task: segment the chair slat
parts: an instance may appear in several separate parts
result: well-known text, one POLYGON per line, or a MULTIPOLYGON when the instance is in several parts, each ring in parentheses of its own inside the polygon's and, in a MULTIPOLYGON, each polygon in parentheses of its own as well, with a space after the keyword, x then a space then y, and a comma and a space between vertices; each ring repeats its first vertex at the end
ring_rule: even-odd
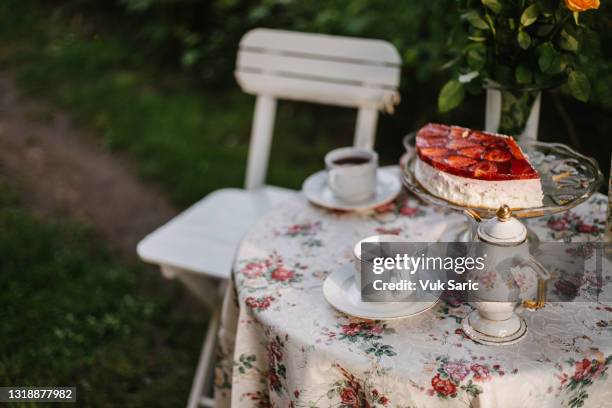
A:
POLYGON ((270 95, 280 99, 298 100, 349 107, 374 107, 379 110, 395 103, 396 92, 391 90, 331 82, 302 78, 294 78, 240 71, 236 71, 235 75, 238 82, 243 90, 248 93, 270 95))
POLYGON ((315 79, 319 78, 323 81, 345 83, 358 86, 385 87, 395 89, 399 82, 400 71, 398 66, 379 65, 347 61, 338 61, 310 58, 300 54, 272 54, 271 53, 240 50, 236 66, 239 71, 261 72, 270 75, 315 79))
POLYGON ((370 61, 378 64, 382 63, 394 65, 400 65, 401 59, 396 49, 386 41, 369 39, 364 39, 308 33, 304 33, 280 30, 275 30, 259 28, 250 31, 243 37, 240 43, 240 48, 258 48, 264 50, 270 50, 278 52, 297 52, 322 57, 329 57, 335 59, 370 61))

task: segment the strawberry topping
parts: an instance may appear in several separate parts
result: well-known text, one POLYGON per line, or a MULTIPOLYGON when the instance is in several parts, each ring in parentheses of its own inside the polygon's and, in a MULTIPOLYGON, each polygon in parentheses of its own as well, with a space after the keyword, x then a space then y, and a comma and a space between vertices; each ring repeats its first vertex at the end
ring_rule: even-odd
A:
POLYGON ((450 128, 450 137, 456 139, 465 139, 469 137, 470 133, 469 129, 464 128, 456 126, 454 126, 450 128))
POLYGON ((423 154, 430 157, 435 157, 444 156, 448 154, 449 150, 443 147, 423 147, 418 150, 423 154))
POLYGON ((507 150, 503 150, 499 148, 495 148, 497 149, 492 149, 485 152, 484 157, 487 160, 497 162, 505 162, 511 159, 513 157, 512 156, 507 150))
POLYGON ((514 159, 511 162, 511 170, 513 174, 521 175, 526 174, 531 174, 532 170, 531 166, 527 162, 514 159))
POLYGON ((475 146, 464 148, 457 151, 462 155, 472 158, 476 159, 480 159, 485 149, 484 147, 479 145, 475 145, 475 146))
POLYGON ((482 161, 475 165, 470 169, 474 172, 474 177, 479 178, 486 178, 493 175, 497 172, 497 167, 495 163, 487 161, 482 161))
POLYGON ((451 166, 457 168, 462 168, 460 169, 466 168, 476 163, 477 161, 468 157, 456 155, 446 156, 446 162, 451 166))
POLYGON ((470 141, 466 139, 453 139, 448 142, 448 147, 449 149, 456 150, 469 147, 478 146, 478 144, 472 141, 470 141))
POLYGON ((429 137, 425 138, 420 138, 417 143, 418 148, 419 147, 445 147, 447 144, 447 138, 443 137, 429 137))
POLYGON ((416 138, 417 152, 421 160, 442 171, 464 177, 489 180, 531 179, 540 177, 516 143, 511 137, 484 132, 471 130, 463 127, 434 124, 428 124, 419 131, 416 138))

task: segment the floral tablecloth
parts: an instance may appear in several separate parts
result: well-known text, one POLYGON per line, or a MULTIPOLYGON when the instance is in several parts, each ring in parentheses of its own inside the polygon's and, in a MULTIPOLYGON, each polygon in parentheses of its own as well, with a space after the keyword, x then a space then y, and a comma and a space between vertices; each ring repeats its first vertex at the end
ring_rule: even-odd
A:
MULTIPOLYGON (((465 337, 459 323, 472 309, 467 303, 441 303, 423 314, 409 318, 382 322, 360 320, 335 311, 323 297, 322 284, 328 274, 351 259, 351 248, 359 238, 375 234, 397 234, 412 241, 435 241, 465 226, 465 217, 425 205, 413 197, 402 196, 397 201, 366 214, 339 213, 318 208, 301 199, 277 208, 259 221, 246 236, 237 255, 233 278, 224 303, 219 341, 215 389, 217 406, 285 407, 612 407, 612 378, 609 374, 612 357, 612 304, 580 303, 549 304, 537 312, 523 312, 529 330, 525 339, 516 345, 497 347, 480 345, 465 337)), ((602 240, 608 202, 602 194, 596 196, 566 214, 529 221, 529 226, 544 240, 602 240)))

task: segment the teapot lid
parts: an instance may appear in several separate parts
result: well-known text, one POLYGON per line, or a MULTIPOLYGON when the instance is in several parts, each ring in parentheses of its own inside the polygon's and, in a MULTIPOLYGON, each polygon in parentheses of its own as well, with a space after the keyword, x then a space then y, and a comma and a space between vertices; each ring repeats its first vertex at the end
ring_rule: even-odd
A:
POLYGON ((506 245, 520 244, 526 239, 527 231, 526 227, 517 219, 512 216, 512 210, 506 205, 502 205, 496 213, 496 217, 486 221, 480 224, 478 230, 478 237, 482 240, 493 244, 506 245))

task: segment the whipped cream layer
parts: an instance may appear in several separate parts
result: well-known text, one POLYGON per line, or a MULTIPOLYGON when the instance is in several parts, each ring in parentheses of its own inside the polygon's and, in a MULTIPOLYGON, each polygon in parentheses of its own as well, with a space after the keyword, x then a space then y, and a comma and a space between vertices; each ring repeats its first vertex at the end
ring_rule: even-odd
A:
POLYGON ((424 162, 417 156, 415 166, 415 176, 419 183, 432 194, 456 204, 472 207, 496 209, 505 204, 513 209, 530 208, 542 206, 543 194, 540 179, 494 180, 482 180, 463 177, 441 171, 424 162))

